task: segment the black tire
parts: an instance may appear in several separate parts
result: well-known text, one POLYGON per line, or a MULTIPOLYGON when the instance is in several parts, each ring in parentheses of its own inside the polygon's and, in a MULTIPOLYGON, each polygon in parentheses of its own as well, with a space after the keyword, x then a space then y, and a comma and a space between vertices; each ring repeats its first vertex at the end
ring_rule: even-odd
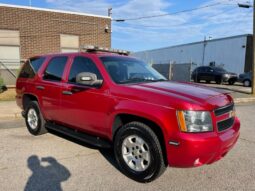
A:
MULTIPOLYGON (((120 128, 115 137, 114 142, 114 151, 116 160, 119 166, 121 171, 126 175, 132 179, 136 181, 144 183, 146 182, 150 182, 154 180, 164 173, 165 170, 167 166, 164 159, 162 148, 158 139, 158 138, 151 128, 150 128, 146 125, 140 122, 131 122, 127 124, 120 128), (150 162, 148 163, 148 167, 143 171, 137 171, 128 166, 124 159, 122 155, 122 145, 125 139, 130 136, 136 136, 143 139, 148 146, 148 150, 150 154, 150 162)), ((130 161, 133 162, 133 160, 130 161)))
POLYGON ((229 85, 233 85, 235 82, 235 80, 230 80, 228 81, 229 85))
POLYGON ((216 84, 222 84, 222 80, 221 79, 217 79, 215 80, 216 84))
POLYGON ((243 86, 246 87, 250 87, 251 85, 251 81, 247 79, 243 81, 243 86))
POLYGON ((196 78, 195 77, 194 82, 199 83, 200 83, 200 79, 198 78, 196 78))
POLYGON ((210 80, 206 80, 206 83, 210 84, 210 80))
POLYGON ((27 106, 25 112, 25 120, 28 131, 33 135, 38 136, 36 135, 41 135, 47 133, 47 129, 45 127, 45 121, 40 111, 39 105, 38 105, 37 101, 30 101, 27 106), (33 127, 30 125, 28 117, 29 113, 30 109, 31 110, 35 111, 38 121, 37 119, 37 125, 34 127, 33 127))

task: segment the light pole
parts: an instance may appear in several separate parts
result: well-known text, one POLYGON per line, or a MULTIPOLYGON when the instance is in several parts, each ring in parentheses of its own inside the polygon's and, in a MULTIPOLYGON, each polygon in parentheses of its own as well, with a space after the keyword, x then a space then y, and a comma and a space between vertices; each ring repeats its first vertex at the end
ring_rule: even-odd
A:
MULTIPOLYGON (((255 5, 254 7, 255 3, 255 0, 254 0, 253 7, 253 44, 252 48, 253 46, 252 61, 252 86, 251 84, 252 88, 252 95, 255 96, 255 5)), ((247 4, 240 4, 239 2, 238 6, 241 8, 251 8, 252 6, 253 5, 247 4)))
POLYGON ((203 49, 202 62, 202 66, 204 66, 205 56, 206 50, 207 42, 213 38, 210 36, 209 36, 207 41, 206 36, 204 36, 204 40, 203 49))

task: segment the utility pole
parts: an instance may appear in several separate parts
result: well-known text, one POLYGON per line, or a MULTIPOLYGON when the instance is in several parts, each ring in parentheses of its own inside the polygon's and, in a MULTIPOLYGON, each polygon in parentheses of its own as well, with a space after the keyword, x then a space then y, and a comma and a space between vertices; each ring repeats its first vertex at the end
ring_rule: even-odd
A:
POLYGON ((253 49, 253 51, 252 58, 253 56, 252 63, 252 95, 255 96, 255 0, 254 0, 253 7, 253 47, 252 45, 253 49))
POLYGON ((111 17, 112 15, 112 8, 110 8, 112 7, 108 8, 108 17, 111 17))
POLYGON ((205 55, 206 45, 207 45, 206 36, 204 36, 204 40, 203 49, 202 62, 202 66, 204 66, 205 55))
MULTIPOLYGON (((252 53, 253 51, 252 56, 252 80, 251 78, 252 84, 251 83, 252 91, 252 95, 255 96, 255 0, 253 2, 253 47, 252 45, 253 48, 252 53)), ((241 8, 251 8, 252 6, 252 5, 248 4, 243 4, 239 3, 238 6, 241 8)))

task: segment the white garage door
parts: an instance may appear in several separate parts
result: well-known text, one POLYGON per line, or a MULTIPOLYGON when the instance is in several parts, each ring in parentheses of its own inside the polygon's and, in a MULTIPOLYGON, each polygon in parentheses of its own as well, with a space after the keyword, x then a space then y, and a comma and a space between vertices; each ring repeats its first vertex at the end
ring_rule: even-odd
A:
MULTIPOLYGON (((0 30, 0 61, 6 65, 9 69, 18 69, 20 66, 20 38, 19 31, 7 30, 0 30)), ((1 68, 3 68, 2 65, 1 68)))
MULTIPOLYGON (((20 50, 19 46, 1 46, 0 44, 0 61, 6 65, 9 69, 18 69, 20 66, 20 50)), ((1 68, 3 68, 2 66, 1 68)))

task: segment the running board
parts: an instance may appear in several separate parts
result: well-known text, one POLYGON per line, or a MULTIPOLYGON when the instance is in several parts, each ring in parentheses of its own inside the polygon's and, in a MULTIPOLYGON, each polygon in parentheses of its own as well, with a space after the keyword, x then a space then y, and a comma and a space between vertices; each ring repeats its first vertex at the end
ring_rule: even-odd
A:
POLYGON ((85 142, 92 145, 102 148, 111 148, 111 143, 108 141, 96 136, 86 134, 86 133, 78 131, 75 129, 73 129, 63 126, 48 122, 45 125, 47 129, 49 129, 60 133, 76 139, 80 141, 85 142))

